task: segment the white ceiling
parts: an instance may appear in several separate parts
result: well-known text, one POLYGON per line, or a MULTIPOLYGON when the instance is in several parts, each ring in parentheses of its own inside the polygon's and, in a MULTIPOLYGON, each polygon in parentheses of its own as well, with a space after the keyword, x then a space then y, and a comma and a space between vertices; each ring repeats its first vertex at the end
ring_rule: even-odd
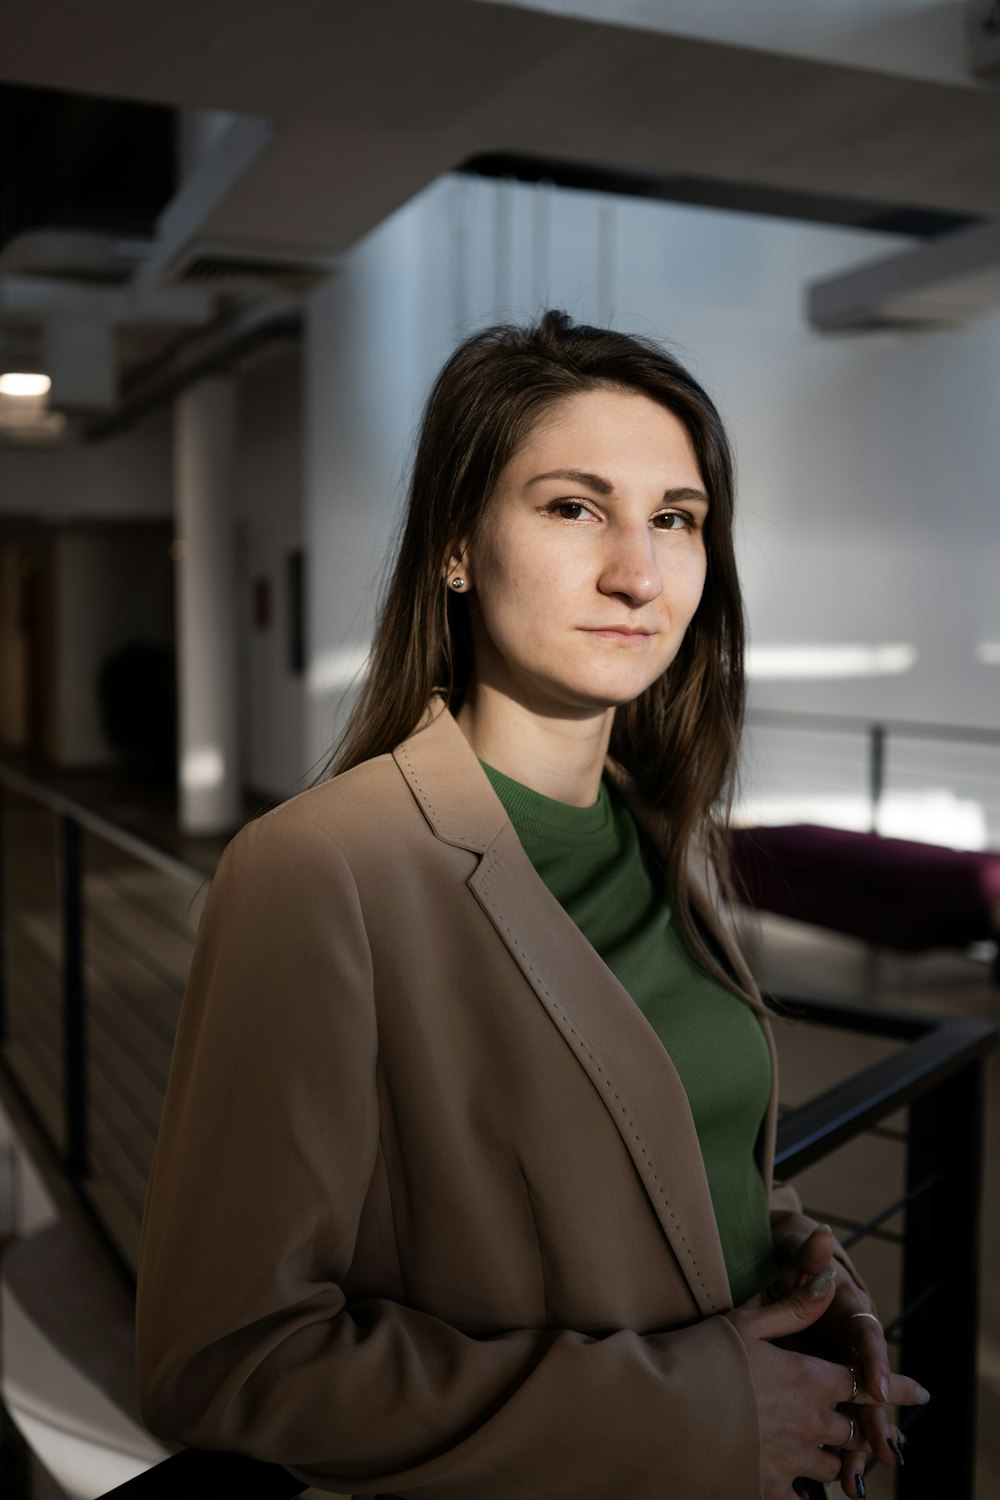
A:
MULTIPOLYGON (((1000 216, 1000 90, 959 82, 947 83, 666 32, 641 28, 477 0, 281 0, 103 0, 82 7, 77 0, 33 0, 6 31, 0 62, 3 81, 266 116, 279 122, 272 143, 202 226, 205 234, 247 236, 342 251, 435 176, 481 151, 513 151, 651 173, 681 173, 886 202, 1000 216)), ((928 11, 956 11, 951 0, 943 5, 915 4, 915 19, 926 25, 928 11)), ((689 34, 692 6, 681 5, 689 34)))
POLYGON ((572 15, 808 59, 814 59, 903 76, 971 87, 984 86, 969 75, 969 22, 970 2, 982 14, 990 0, 478 0, 478 3, 517 5, 550 14, 572 15))

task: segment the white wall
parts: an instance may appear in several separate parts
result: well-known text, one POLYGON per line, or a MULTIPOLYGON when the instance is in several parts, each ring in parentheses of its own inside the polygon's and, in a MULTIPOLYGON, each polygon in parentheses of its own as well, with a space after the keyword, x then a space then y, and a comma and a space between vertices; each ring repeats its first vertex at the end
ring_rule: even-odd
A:
POLYGON ((240 529, 238 602, 242 650, 244 761, 245 780, 255 793, 288 794, 305 772, 304 727, 304 678, 294 675, 290 663, 289 553, 302 545, 302 492, 301 347, 282 344, 268 348, 240 372, 238 412, 237 509, 240 529), (253 581, 263 579, 270 585, 272 620, 264 629, 253 624, 253 581))
MULTIPOLYGON (((441 276, 423 257, 424 237, 434 223, 439 190, 434 189, 380 227, 347 258, 344 268, 310 304, 306 345, 304 528, 307 540, 306 569, 308 680, 306 759, 316 767, 325 759, 363 664, 370 640, 379 570, 397 513, 400 483, 425 379, 421 326, 425 302, 436 303, 441 276)), ((437 333, 435 355, 447 352, 448 320, 437 333)))
MULTIPOLYGON (((173 511, 170 412, 156 412, 123 434, 103 442, 50 450, 0 446, 0 516, 10 518, 12 538, 17 536, 17 522, 45 523, 53 545, 54 587, 45 593, 44 607, 55 616, 45 626, 52 634, 52 652, 39 650, 33 663, 55 674, 42 688, 49 707, 43 729, 46 755, 63 765, 99 765, 113 758, 100 729, 94 686, 97 670, 107 652, 133 637, 169 641, 169 595, 165 599, 162 538, 155 543, 156 563, 142 542, 128 532, 129 521, 168 521, 173 511), (120 523, 123 531, 116 541, 114 525, 96 533, 73 530, 91 521, 120 523)), ((24 654, 24 644, 8 621, 3 629, 8 669, 24 654)), ((7 743, 22 743, 25 729, 6 714, 2 736, 7 743)), ((0 696, 18 701, 17 719, 23 717, 23 690, 7 679, 0 696)), ((16 591, 9 587, 5 597, 16 604, 16 591)), ((5 555, 14 558, 16 546, 5 555)))
POLYGON ((421 407, 433 377, 458 338, 499 317, 524 317, 559 299, 582 317, 607 318, 612 306, 611 205, 580 194, 553 195, 550 191, 458 177, 441 179, 370 235, 345 260, 344 269, 309 304, 306 372, 305 499, 310 586, 310 668, 307 754, 313 763, 323 760, 350 701, 370 640, 378 584, 405 493, 405 477, 421 407))
POLYGON ((525 317, 552 303, 578 317, 666 338, 716 397, 730 426, 740 466, 739 542, 753 642, 758 645, 910 645, 917 663, 901 675, 757 683, 753 696, 757 705, 1000 726, 1000 674, 976 659, 976 646, 999 639, 1000 482, 995 453, 996 368, 1000 362, 1000 317, 984 318, 961 332, 834 339, 812 333, 802 318, 803 283, 899 245, 890 237, 694 208, 455 178, 434 185, 354 249, 342 274, 312 301, 307 354, 305 508, 312 578, 309 757, 322 755, 344 703, 347 680, 370 638, 374 575, 398 513, 414 424, 429 381, 457 337, 499 316, 525 317))
POLYGON ((119 436, 98 443, 78 444, 49 450, 0 446, 0 515, 25 516, 57 523, 87 519, 171 516, 173 508, 170 411, 159 411, 119 436))
MULTIPOLYGON (((147 519, 173 520, 172 413, 164 409, 109 442, 50 450, 0 448, 0 515, 50 523, 55 546, 58 653, 46 752, 63 765, 99 765, 113 758, 100 729, 94 686, 100 662, 109 651, 134 636, 169 641, 171 607, 160 562, 161 539, 147 560, 127 523, 147 519), (116 541, 116 528, 76 532, 74 526, 93 520, 122 523, 123 531, 116 541)), ((306 770, 303 715, 304 681, 289 668, 287 554, 302 543, 302 493, 301 348, 281 344, 264 349, 240 367, 237 494, 242 723, 245 779, 254 793, 286 794, 306 770), (274 622, 268 631, 255 628, 252 615, 252 583, 257 577, 271 580, 274 622)), ((6 697, 14 697, 15 640, 11 624, 0 624, 6 697)), ((3 735, 9 743, 18 739, 11 722, 3 735)), ((1 597, 14 600, 9 587, 1 597)))

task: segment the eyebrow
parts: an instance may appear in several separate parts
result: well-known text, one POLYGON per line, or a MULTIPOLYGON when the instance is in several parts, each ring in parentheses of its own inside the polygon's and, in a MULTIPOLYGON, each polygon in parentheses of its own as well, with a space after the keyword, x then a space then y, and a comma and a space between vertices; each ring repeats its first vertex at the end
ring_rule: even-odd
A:
MULTIPOLYGON (((594 473, 567 468, 549 471, 535 476, 527 482, 529 486, 548 479, 562 479, 581 484, 601 495, 608 496, 614 494, 614 486, 610 481, 594 473)), ((680 487, 664 491, 664 500, 670 503, 677 503, 683 501, 693 501, 708 504, 710 500, 704 491, 688 487, 680 487)))

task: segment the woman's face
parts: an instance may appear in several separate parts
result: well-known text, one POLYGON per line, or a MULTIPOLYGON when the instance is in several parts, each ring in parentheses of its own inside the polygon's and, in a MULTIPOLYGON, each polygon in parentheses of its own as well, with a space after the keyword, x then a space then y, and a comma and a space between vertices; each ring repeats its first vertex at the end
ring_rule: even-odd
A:
POLYGON ((479 536, 450 567, 449 576, 463 576, 470 597, 475 683, 501 693, 533 712, 564 717, 606 711, 637 698, 671 663, 702 595, 706 571, 704 532, 708 501, 687 429, 672 413, 639 393, 600 389, 569 397, 550 408, 503 472, 479 536))

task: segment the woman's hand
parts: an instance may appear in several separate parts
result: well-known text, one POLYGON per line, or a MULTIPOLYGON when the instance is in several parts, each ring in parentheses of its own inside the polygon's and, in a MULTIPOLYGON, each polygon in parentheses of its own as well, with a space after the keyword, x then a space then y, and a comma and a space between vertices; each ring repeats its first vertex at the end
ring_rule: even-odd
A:
MULTIPOLYGON (((870 1300, 841 1265, 837 1265, 836 1288, 829 1306, 815 1326, 829 1344, 831 1353, 837 1353, 856 1370, 859 1382, 877 1402, 886 1402, 891 1371, 885 1337, 870 1300)), ((804 1238, 793 1236, 774 1247, 783 1267, 774 1291, 779 1298, 805 1282, 833 1261, 833 1236, 828 1226, 822 1225, 804 1238)))
MULTIPOLYGON (((830 1262, 807 1280, 789 1290, 781 1299, 763 1306, 745 1306, 726 1315, 745 1344, 757 1396, 762 1460, 763 1500, 792 1500, 794 1480, 807 1477, 828 1484, 840 1477, 846 1494, 858 1497, 855 1475, 862 1473, 869 1445, 861 1431, 858 1417, 882 1407, 882 1395, 875 1399, 860 1382, 855 1393, 853 1375, 845 1365, 779 1346, 779 1340, 792 1339, 812 1328, 832 1309, 837 1290, 837 1268, 830 1262), (851 1402, 852 1416, 836 1409, 851 1402)), ((913 1381, 890 1373, 887 1377, 887 1399, 899 1405, 918 1404, 918 1388, 913 1381)), ((890 1449, 887 1461, 896 1462, 890 1449)))
MULTIPOLYGON (((884 1333, 871 1301, 842 1265, 836 1265, 836 1286, 831 1302, 811 1327, 811 1343, 815 1351, 844 1362, 856 1377, 859 1390, 864 1390, 875 1404, 851 1409, 859 1430, 877 1459, 891 1466, 898 1462, 899 1430, 886 1413, 892 1375, 884 1333)), ((785 1263, 774 1291, 778 1297, 805 1283, 832 1260, 833 1242, 829 1226, 820 1226, 804 1238, 792 1237, 776 1246, 777 1255, 785 1263)), ((853 1498, 859 1495, 854 1483, 855 1466, 846 1454, 841 1480, 845 1493, 853 1498)), ((930 1397, 922 1387, 914 1384, 915 1404, 924 1404, 930 1397)))

